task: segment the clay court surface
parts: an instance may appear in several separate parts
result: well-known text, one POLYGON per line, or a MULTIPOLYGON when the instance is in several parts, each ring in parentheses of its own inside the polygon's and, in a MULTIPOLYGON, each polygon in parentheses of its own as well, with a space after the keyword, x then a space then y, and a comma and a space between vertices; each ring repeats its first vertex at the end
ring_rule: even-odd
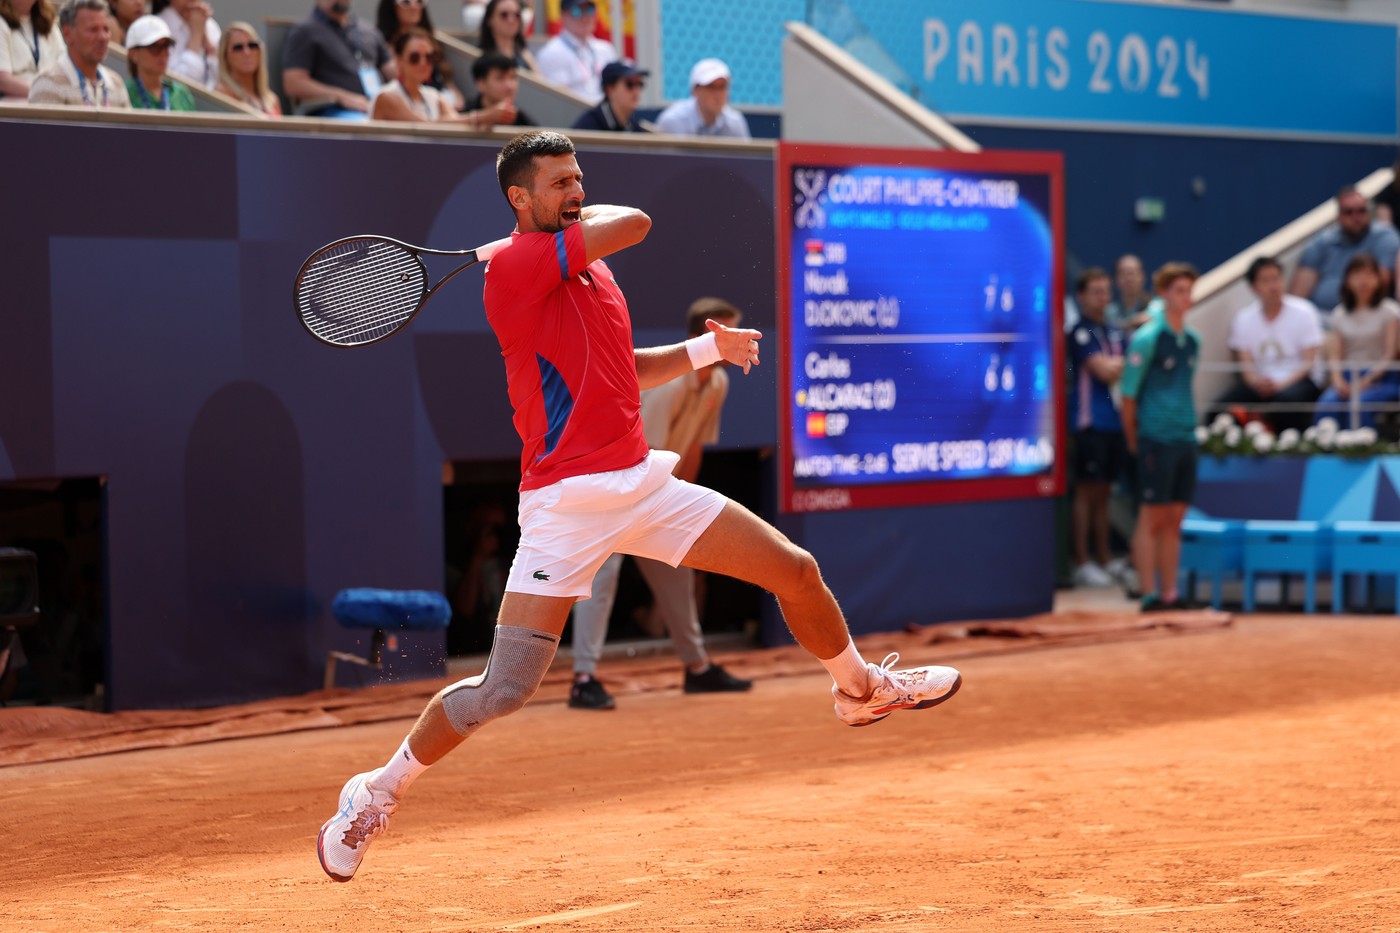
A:
POLYGON ((346 776, 380 764, 409 726, 407 719, 0 768, 7 796, 0 930, 64 932, 109 930, 430 931, 734 931, 1400 931, 1400 622, 1393 618, 1251 617, 1226 628, 980 652, 967 644, 906 649, 906 663, 959 656, 966 683, 957 698, 936 710, 898 714, 867 730, 846 728, 832 717, 827 678, 815 665, 760 679, 750 696, 685 696, 675 689, 622 694, 613 713, 574 712, 548 694, 512 719, 489 727, 420 779, 353 883, 332 884, 318 868, 313 841, 346 776))

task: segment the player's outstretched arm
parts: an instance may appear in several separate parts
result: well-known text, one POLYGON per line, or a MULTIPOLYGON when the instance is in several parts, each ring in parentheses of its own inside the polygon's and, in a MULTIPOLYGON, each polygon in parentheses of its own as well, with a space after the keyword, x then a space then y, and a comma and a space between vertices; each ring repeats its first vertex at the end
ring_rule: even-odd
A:
POLYGON ((724 360, 742 368, 747 375, 751 366, 759 364, 759 342, 762 337, 761 332, 748 328, 731 328, 707 319, 708 334, 672 346, 649 348, 637 348, 634 353, 640 389, 646 389, 665 383, 688 372, 724 360))
POLYGON ((647 214, 635 208, 610 205, 590 205, 583 208, 580 213, 587 260, 590 263, 641 242, 650 230, 651 220, 647 214))

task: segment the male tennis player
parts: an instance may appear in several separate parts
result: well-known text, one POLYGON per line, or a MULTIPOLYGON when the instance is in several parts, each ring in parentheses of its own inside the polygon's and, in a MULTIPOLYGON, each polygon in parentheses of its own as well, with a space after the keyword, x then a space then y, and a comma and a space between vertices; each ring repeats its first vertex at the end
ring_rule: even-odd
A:
POLYGON ((583 178, 571 140, 556 132, 533 132, 513 138, 497 157, 498 179, 518 222, 510 242, 492 257, 485 276, 485 312, 503 350, 516 428, 524 444, 519 518, 522 538, 506 586, 486 671, 444 688, 431 700, 405 740, 383 767, 352 777, 341 792, 338 812, 319 831, 318 853, 323 870, 336 881, 349 881, 414 779, 483 725, 520 709, 536 691, 551 662, 574 601, 590 597, 592 576, 611 553, 620 552, 736 577, 772 591, 796 640, 820 660, 833 676, 836 715, 850 726, 870 725, 897 710, 929 708, 953 696, 961 683, 959 672, 947 666, 892 670, 897 654, 878 665, 865 663, 852 642, 844 619, 812 556, 736 502, 673 476, 677 454, 647 449, 640 417, 639 391, 724 359, 748 372, 759 360, 759 331, 707 323, 709 333, 665 348, 634 349, 628 307, 603 258, 644 240, 652 221, 641 210, 615 206, 584 206, 583 178))

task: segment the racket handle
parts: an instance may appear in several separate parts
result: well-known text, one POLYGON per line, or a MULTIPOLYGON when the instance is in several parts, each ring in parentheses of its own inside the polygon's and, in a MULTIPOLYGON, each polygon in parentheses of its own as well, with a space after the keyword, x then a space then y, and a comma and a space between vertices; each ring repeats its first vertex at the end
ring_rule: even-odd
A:
POLYGON ((493 256, 497 252, 511 242, 511 238, 508 237, 477 247, 475 252, 479 261, 489 261, 493 256))

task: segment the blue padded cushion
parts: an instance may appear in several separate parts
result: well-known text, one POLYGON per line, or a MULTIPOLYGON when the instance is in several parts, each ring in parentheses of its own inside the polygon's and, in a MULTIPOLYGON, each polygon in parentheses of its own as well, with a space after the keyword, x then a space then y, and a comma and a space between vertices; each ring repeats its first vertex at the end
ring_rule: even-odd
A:
POLYGON ((353 588, 340 591, 332 602, 332 615, 345 627, 436 629, 448 627, 451 617, 451 608, 444 596, 439 592, 415 590, 390 590, 367 588, 353 588))

